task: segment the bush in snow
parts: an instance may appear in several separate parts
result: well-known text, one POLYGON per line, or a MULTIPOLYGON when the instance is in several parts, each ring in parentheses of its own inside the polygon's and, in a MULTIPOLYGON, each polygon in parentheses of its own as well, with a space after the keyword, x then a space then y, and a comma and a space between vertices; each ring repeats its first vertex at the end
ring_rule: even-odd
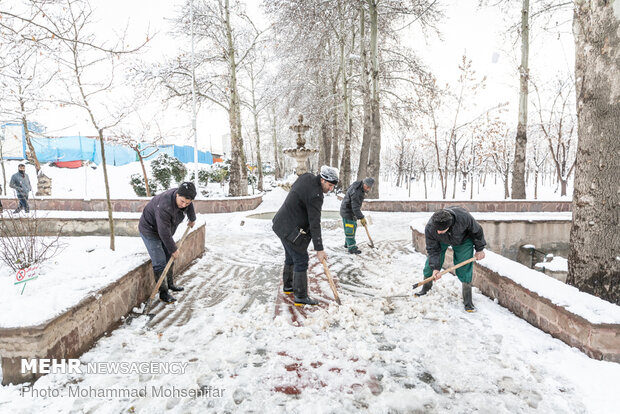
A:
MULTIPOLYGON (((131 175, 130 183, 133 189, 137 196, 143 197, 147 196, 146 192, 146 188, 143 175, 136 173, 131 175)), ((158 187, 156 182, 151 179, 149 182, 149 186, 151 195, 155 195, 158 187)))
POLYGON ((171 183, 174 178, 175 184, 183 182, 187 174, 187 170, 184 164, 177 159, 166 154, 161 153, 156 159, 151 162, 151 170, 154 178, 158 185, 164 190, 171 188, 171 183))
POLYGON ((48 237, 40 237, 40 222, 37 218, 35 212, 32 216, 22 217, 9 211, 9 219, 0 220, 0 259, 16 272, 21 269, 25 269, 34 265, 42 263, 58 254, 63 247, 59 239, 62 233, 62 228, 59 229, 54 236, 48 237))

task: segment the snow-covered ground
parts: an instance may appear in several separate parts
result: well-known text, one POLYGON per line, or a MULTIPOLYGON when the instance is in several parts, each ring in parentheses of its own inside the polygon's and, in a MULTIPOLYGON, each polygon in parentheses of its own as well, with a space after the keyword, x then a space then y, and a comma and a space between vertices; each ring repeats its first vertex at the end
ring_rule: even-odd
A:
MULTIPOLYGON (((342 305, 333 304, 310 313, 302 328, 292 326, 286 314, 273 318, 283 256, 282 246, 270 229, 270 220, 248 219, 247 215, 277 210, 286 194, 278 188, 265 196, 264 203, 254 212, 202 215, 207 227, 206 254, 177 280, 187 289, 178 295, 178 304, 153 309, 158 315, 151 323, 151 329, 143 329, 144 320, 139 319, 105 337, 79 359, 83 362, 188 362, 185 374, 50 374, 39 379, 32 390, 12 385, 0 388, 0 411, 19 413, 44 412, 148 413, 257 412, 281 413, 300 412, 324 413, 339 412, 397 413, 416 412, 464 412, 513 413, 517 412, 610 413, 619 405, 620 364, 597 361, 538 330, 474 290, 475 315, 463 312, 459 281, 450 275, 442 278, 424 298, 411 297, 411 284, 420 280, 425 257, 411 248, 409 225, 416 213, 370 213, 374 223, 369 227, 377 249, 368 248, 364 231, 357 233, 363 255, 349 256, 342 247, 344 237, 337 220, 325 220, 323 234, 332 274, 339 280, 342 305), (153 394, 160 387, 179 391, 210 387, 224 395, 219 398, 179 396, 166 398, 153 394), (97 397, 98 393, 123 389, 146 390, 146 397, 97 397), (45 391, 58 391, 59 397, 32 396, 45 391), (78 387, 90 397, 70 396, 78 387)), ((337 210, 340 204, 334 195, 327 196, 323 210, 337 210)), ((310 277, 322 271, 315 258, 311 260, 310 277)))

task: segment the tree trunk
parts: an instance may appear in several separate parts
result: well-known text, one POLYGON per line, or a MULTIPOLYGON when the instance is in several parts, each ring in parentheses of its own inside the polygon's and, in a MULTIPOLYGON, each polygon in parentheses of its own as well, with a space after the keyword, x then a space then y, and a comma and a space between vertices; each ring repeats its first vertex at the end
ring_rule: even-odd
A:
POLYGON ((358 167, 357 180, 362 180, 367 177, 367 169, 369 160, 369 156, 371 137, 371 125, 370 90, 368 82, 368 71, 367 52, 365 40, 365 15, 363 5, 360 9, 360 55, 361 57, 360 80, 363 104, 363 124, 362 141, 360 151, 360 155, 358 167))
POLYGON ((524 176, 526 163, 527 135, 527 117, 529 66, 528 62, 529 52, 529 0, 523 0, 521 27, 521 36, 522 40, 521 51, 520 82, 519 105, 518 124, 515 145, 515 155, 513 163, 512 186, 512 199, 526 199, 526 192, 524 176))
POLYGON ((326 119, 321 124, 321 142, 319 154, 319 167, 324 165, 328 165, 330 160, 331 152, 331 140, 329 134, 329 127, 326 119))
POLYGON ((252 111, 254 119, 254 125, 256 140, 256 148, 258 176, 258 180, 257 187, 259 191, 263 191, 263 174, 261 153, 260 142, 260 133, 258 113, 255 96, 255 88, 254 75, 252 71, 251 80, 251 87, 252 107, 252 111))
POLYGON ((103 134, 103 129, 98 129, 99 136, 103 170, 104 174, 104 182, 106 193, 106 197, 108 212, 108 216, 110 231, 110 249, 114 251, 115 249, 115 239, 114 228, 113 211, 111 201, 109 183, 106 164, 105 151, 104 139, 103 134))
POLYGON ((534 199, 537 199, 538 183, 538 177, 539 173, 537 169, 535 172, 534 179, 535 180, 534 185, 534 199))
POLYGON ((230 180, 229 191, 229 196, 243 196, 247 195, 247 169, 245 165, 245 158, 243 148, 243 142, 241 134, 240 103, 237 81, 235 50, 233 42, 230 20, 229 0, 225 0, 225 21, 227 41, 227 50, 229 70, 229 94, 229 119, 231 146, 230 180))
POLYGON ((567 283, 620 306, 620 213, 620 177, 617 173, 620 169, 620 141, 617 134, 620 129, 620 65, 618 58, 620 47, 620 11, 618 2, 595 2, 576 0, 573 27, 575 38, 576 60, 575 73, 577 84, 578 145, 573 200, 573 219, 571 231, 571 248, 568 260, 569 269, 567 283))
POLYGON ((139 147, 133 148, 136 152, 140 162, 142 171, 143 172, 144 182, 145 180, 146 195, 147 197, 151 197, 150 188, 147 173, 145 167, 143 158, 141 153, 140 152, 139 147))
POLYGON ((283 173, 282 168, 280 164, 279 157, 278 158, 279 148, 277 138, 277 124, 276 119, 275 112, 276 111, 272 110, 272 137, 274 152, 274 159, 275 169, 274 173, 276 179, 280 179, 283 177, 283 173))
POLYGON ((351 140, 352 120, 350 116, 350 100, 345 53, 345 43, 343 38, 340 45, 341 59, 341 67, 343 106, 345 130, 345 133, 342 159, 340 165, 340 176, 341 188, 345 189, 349 188, 351 175, 351 140))
MULTIPOLYGON (((335 108, 332 112, 332 148, 331 167, 339 168, 339 147, 338 124, 338 118, 337 111, 335 108)), ((334 85, 334 94, 336 94, 336 88, 334 85)))
POLYGON ((371 140, 369 154, 368 175, 375 178, 375 183, 367 196, 370 200, 379 198, 380 180, 380 163, 381 141, 381 126, 379 102, 379 76, 378 53, 378 23, 377 0, 368 0, 371 26, 370 44, 371 76, 372 87, 371 92, 371 140))

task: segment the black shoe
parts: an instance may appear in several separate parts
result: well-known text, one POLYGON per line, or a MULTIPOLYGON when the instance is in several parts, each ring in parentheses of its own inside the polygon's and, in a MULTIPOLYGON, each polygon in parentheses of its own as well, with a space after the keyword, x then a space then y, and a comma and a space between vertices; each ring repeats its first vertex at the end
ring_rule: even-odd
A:
POLYGON ((296 297, 294 298, 294 302, 295 306, 312 305, 318 305, 318 301, 307 296, 304 298, 300 298, 296 297))
POLYGON ((293 283, 293 265, 289 265, 285 264, 283 270, 283 292, 286 294, 291 294, 294 292, 293 283))
POLYGON ((420 292, 416 292, 414 295, 417 297, 420 297, 425 295, 431 290, 432 286, 432 281, 423 285, 422 289, 420 292))
POLYGON ((360 250, 356 247, 352 249, 349 249, 349 254, 360 254, 362 253, 361 250, 360 250))
POLYGON ((167 283, 169 290, 177 292, 184 291, 184 287, 180 287, 174 284, 173 278, 170 272, 169 272, 167 276, 167 283))
POLYGON ((472 288, 471 283, 463 283, 462 286, 462 293, 463 297, 464 307, 467 312, 475 312, 475 308, 473 304, 472 297, 472 288))
POLYGON ((294 272, 293 275, 294 297, 294 302, 295 306, 312 305, 317 305, 318 301, 308 297, 307 290, 307 270, 302 272, 294 272))
POLYGON ((161 300, 166 303, 172 303, 176 301, 176 299, 172 296, 169 293, 167 289, 165 290, 160 290, 160 300, 161 300))

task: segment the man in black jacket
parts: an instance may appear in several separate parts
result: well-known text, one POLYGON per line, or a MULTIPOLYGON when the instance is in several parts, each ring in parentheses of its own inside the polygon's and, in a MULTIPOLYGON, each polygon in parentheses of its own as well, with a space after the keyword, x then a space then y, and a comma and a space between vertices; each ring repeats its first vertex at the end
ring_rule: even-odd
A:
POLYGON ((309 257, 307 250, 311 239, 318 258, 321 261, 328 258, 323 248, 321 233, 321 210, 325 193, 333 189, 338 182, 338 172, 335 168, 323 166, 319 175, 307 173, 298 177, 281 207, 274 217, 272 228, 283 244, 285 252, 285 260, 283 274, 283 291, 287 294, 294 293, 294 301, 296 306, 301 306, 305 304, 315 305, 319 302, 307 296, 307 272, 309 257))
POLYGON ((342 201, 340 209, 340 214, 343 220, 343 224, 345 235, 345 246, 350 254, 360 254, 361 252, 356 244, 355 237, 358 219, 364 227, 367 224, 366 219, 361 211, 361 207, 364 200, 365 196, 370 190, 374 184, 374 179, 371 177, 367 177, 363 180, 357 181, 350 185, 342 201))
MULTIPOLYGON (((178 258, 179 252, 172 236, 186 215, 189 221, 187 226, 194 227, 196 216, 192 202, 196 196, 196 190, 194 184, 190 182, 183 182, 178 189, 170 189, 154 197, 145 207, 139 222, 139 231, 151 258, 155 279, 157 283, 170 257, 178 258)), ((166 274, 167 281, 161 284, 159 291, 161 300, 168 303, 174 302, 176 299, 169 294, 168 289, 175 291, 180 291, 184 289, 175 285, 173 279, 173 265, 166 274)))
MULTIPOLYGON (((445 252, 448 247, 452 246, 455 265, 475 256, 476 260, 481 260, 485 257, 484 248, 486 244, 482 227, 477 222, 468 211, 460 207, 448 207, 434 213, 425 228, 426 247, 428 256, 423 272, 425 278, 433 276, 435 281, 441 277, 439 273, 444 261, 445 252)), ((469 312, 474 312, 475 308, 472 301, 472 291, 471 286, 473 271, 473 262, 455 270, 457 276, 462 283, 462 291, 465 310, 469 312)), ((432 281, 423 286, 422 292, 416 293, 416 297, 424 295, 432 288, 432 281)))

